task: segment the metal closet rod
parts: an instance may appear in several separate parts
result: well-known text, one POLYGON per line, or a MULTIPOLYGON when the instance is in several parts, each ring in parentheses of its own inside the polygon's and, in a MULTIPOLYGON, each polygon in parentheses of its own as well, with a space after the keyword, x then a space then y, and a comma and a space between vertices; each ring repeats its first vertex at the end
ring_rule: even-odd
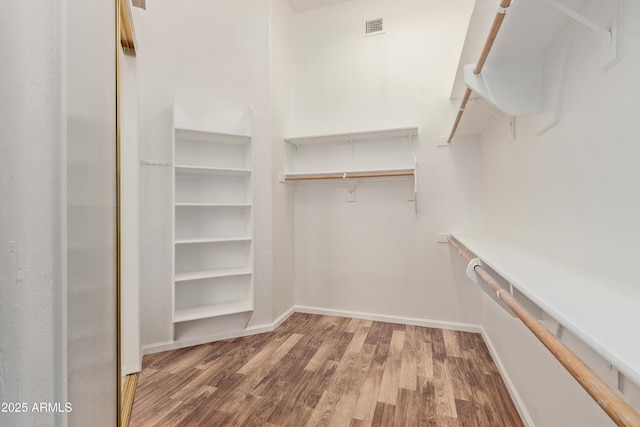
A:
POLYGON ((285 176, 285 181, 308 180, 316 180, 339 179, 371 178, 382 177, 412 176, 416 174, 412 171, 402 171, 400 172, 391 172, 369 173, 341 173, 326 175, 319 175, 289 176, 285 176))
MULTIPOLYGON (((554 335, 545 328, 539 321, 520 305, 510 292, 500 286, 481 265, 476 265, 474 270, 497 295, 530 330, 600 406, 619 427, 635 427, 640 426, 640 414, 624 400, 622 396, 597 375, 592 369, 568 348, 554 335)), ((476 258, 472 253, 449 235, 448 241, 463 259, 469 263, 476 258)))
MULTIPOLYGON (((480 56, 473 71, 476 74, 480 74, 490 52, 506 14, 507 9, 511 4, 512 0, 500 0, 498 8, 484 46, 480 56)), ((472 91, 471 89, 467 88, 461 102, 454 124, 447 140, 447 143, 451 143, 458 127, 460 121, 465 109, 472 91)))

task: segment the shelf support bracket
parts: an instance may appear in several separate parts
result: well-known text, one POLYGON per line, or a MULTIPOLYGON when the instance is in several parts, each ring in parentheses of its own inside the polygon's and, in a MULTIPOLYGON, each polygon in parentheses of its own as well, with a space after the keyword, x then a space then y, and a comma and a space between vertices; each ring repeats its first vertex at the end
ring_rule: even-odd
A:
POLYGON ((605 71, 610 69, 620 60, 622 52, 621 47, 621 39, 620 35, 622 22, 621 18, 622 8, 622 0, 614 0, 613 5, 611 29, 608 29, 584 16, 563 4, 557 0, 543 0, 560 11, 603 37, 606 42, 607 55, 605 63, 603 67, 605 71))
POLYGON ((471 100, 482 107, 482 108, 501 122, 509 127, 511 135, 512 140, 515 140, 515 116, 508 116, 508 119, 501 116, 481 102, 480 102, 478 98, 472 98, 471 100))
POLYGON ((254 310, 252 310, 248 312, 248 316, 246 317, 246 321, 244 327, 245 330, 248 326, 250 322, 254 312, 254 310))
POLYGON ((414 207, 415 213, 418 213, 418 167, 417 156, 414 160, 414 164, 413 185, 413 195, 414 207))
POLYGON ((346 171, 343 176, 343 180, 347 180, 348 186, 347 198, 346 201, 352 203, 356 201, 356 185, 357 185, 355 181, 348 179, 346 171))
MULTIPOLYGON (((607 42, 607 47, 611 47, 612 43, 612 32, 570 8, 563 4, 557 0, 543 0, 545 1, 566 15, 592 30, 604 37, 607 42)), ((616 3, 616 8, 619 7, 616 3)))

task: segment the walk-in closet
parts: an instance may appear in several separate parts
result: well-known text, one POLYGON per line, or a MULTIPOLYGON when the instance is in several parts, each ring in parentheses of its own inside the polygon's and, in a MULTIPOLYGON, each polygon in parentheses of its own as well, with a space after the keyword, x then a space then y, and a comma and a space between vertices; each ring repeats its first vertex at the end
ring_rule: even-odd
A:
POLYGON ((9 1, 0 13, 5 63, 0 72, 1 209, 0 312, 0 426, 345 426, 640 427, 640 285, 633 266, 640 255, 640 150, 635 123, 635 82, 640 70, 640 3, 630 0, 66 0, 9 1))

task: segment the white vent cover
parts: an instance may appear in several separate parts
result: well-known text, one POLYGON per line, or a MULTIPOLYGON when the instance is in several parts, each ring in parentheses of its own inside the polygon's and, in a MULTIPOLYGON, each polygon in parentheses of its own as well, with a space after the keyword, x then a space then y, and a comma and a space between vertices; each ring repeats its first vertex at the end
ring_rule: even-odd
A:
POLYGON ((383 18, 375 18, 377 19, 372 19, 364 21, 363 32, 363 36, 369 36, 376 35, 384 33, 383 18))

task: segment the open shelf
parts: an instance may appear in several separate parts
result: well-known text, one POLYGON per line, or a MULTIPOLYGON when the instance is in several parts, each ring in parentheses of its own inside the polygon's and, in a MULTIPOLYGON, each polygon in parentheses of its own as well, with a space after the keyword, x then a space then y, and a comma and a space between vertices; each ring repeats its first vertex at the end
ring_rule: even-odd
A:
POLYGON ((629 331, 635 332, 640 326, 640 289, 595 275, 587 271, 486 235, 466 233, 453 233, 452 236, 474 253, 483 262, 539 307, 543 311, 584 342, 634 383, 640 386, 640 340, 631 338, 629 331))
POLYGON ((209 130, 182 128, 184 127, 175 127, 175 135, 176 139, 191 141, 210 142, 221 144, 248 144, 251 140, 251 136, 247 135, 232 134, 208 131, 209 130))
POLYGON ((351 141, 366 140, 387 138, 410 137, 418 135, 418 127, 407 127, 405 128, 399 128, 376 130, 363 131, 344 133, 311 136, 289 137, 284 140, 297 146, 309 144, 328 143, 334 142, 351 141))
POLYGON ((352 179, 377 177, 412 176, 416 174, 416 167, 412 168, 401 168, 379 169, 366 169, 350 170, 302 172, 281 174, 280 181, 283 182, 288 180, 323 179, 352 179))
POLYGON ((175 209, 175 234, 174 241, 179 241, 199 239, 226 239, 241 238, 250 240, 252 235, 252 209, 244 206, 236 207, 221 207, 184 206, 175 209))
POLYGON ((176 168, 174 181, 175 189, 175 206, 196 205, 215 206, 220 205, 225 206, 250 205, 251 197, 251 189, 249 185, 251 180, 250 173, 242 172, 235 170, 222 170, 217 168, 201 169, 188 169, 196 173, 187 173, 176 168))
POLYGON ((287 171, 279 175, 279 182, 290 182, 307 181, 326 182, 331 180, 349 182, 347 201, 355 202, 355 189, 359 180, 372 178, 378 180, 385 179, 410 178, 406 181, 411 184, 409 200, 413 202, 417 213, 417 145, 414 139, 418 134, 418 127, 404 127, 322 135, 284 138, 287 143, 287 171))
POLYGON ((214 167, 210 167, 189 165, 175 165, 175 172, 178 174, 202 174, 223 175, 244 176, 249 175, 253 172, 249 169, 229 168, 214 167))
POLYGON ((203 237, 205 238, 180 239, 176 239, 174 243, 177 245, 199 244, 214 243, 242 242, 249 242, 253 239, 250 237, 236 237, 214 238, 209 238, 203 237))
POLYGON ((229 208, 238 207, 247 208, 253 205, 246 203, 175 203, 175 207, 193 207, 216 208, 229 208))
POLYGON ((185 309, 177 309, 174 314, 174 323, 178 323, 214 317, 217 317, 250 312, 253 311, 253 307, 250 302, 242 300, 243 301, 238 301, 208 305, 185 309))
POLYGON ((252 274, 251 269, 244 267, 240 268, 230 268, 209 270, 189 272, 185 273, 177 273, 175 276, 175 282, 181 282, 213 278, 217 278, 235 276, 244 276, 252 274))

